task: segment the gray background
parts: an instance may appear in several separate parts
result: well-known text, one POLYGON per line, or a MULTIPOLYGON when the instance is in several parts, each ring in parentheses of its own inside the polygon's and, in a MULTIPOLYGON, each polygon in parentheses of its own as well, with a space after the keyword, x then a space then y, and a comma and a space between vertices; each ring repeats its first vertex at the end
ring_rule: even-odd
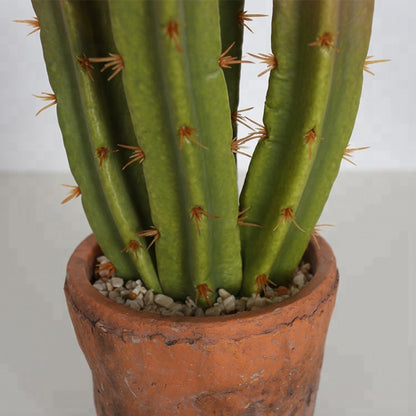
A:
MULTIPOLYGON (((374 65, 375 77, 365 73, 361 107, 351 142, 352 147, 372 146, 354 157, 357 167, 344 163, 320 222, 336 224, 323 232, 335 251, 341 276, 337 303, 328 337, 316 416, 415 416, 416 412, 414 394, 416 390, 415 273, 416 224, 413 213, 415 205, 416 153, 414 106, 415 86, 414 78, 416 39, 414 2, 402 0, 377 0, 369 54, 379 58, 391 58, 392 62, 374 65)), ((78 200, 64 206, 59 205, 67 191, 59 185, 73 183, 69 173, 54 110, 46 111, 38 117, 33 116, 43 104, 30 95, 50 90, 43 63, 38 34, 27 37, 28 27, 10 22, 14 19, 30 18, 34 15, 28 0, 0 0, 0 42, 2 54, 0 61, 1 106, 0 117, 0 230, 0 262, 3 273, 0 294, 0 326, 3 332, 0 347, 0 416, 79 416, 94 415, 89 370, 76 343, 64 302, 62 287, 67 259, 76 245, 90 232, 78 200)), ((250 116, 260 122, 267 80, 255 77, 264 68, 259 65, 246 65, 242 85, 247 98, 242 100, 241 107, 257 106, 250 116)), ((260 40, 268 38, 267 18, 251 24, 255 34, 245 32, 248 52, 269 52, 268 46, 260 40)), ((245 4, 249 12, 271 14, 267 2, 251 0, 245 4)), ((243 159, 239 164, 241 180, 248 161, 243 159)))

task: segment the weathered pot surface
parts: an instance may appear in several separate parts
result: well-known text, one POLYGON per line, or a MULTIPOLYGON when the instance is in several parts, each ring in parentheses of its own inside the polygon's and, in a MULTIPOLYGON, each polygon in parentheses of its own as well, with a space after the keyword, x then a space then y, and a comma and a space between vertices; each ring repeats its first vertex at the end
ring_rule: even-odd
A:
POLYGON ((315 273, 312 281, 297 294, 277 305, 271 305, 260 310, 230 316, 210 317, 163 317, 159 315, 135 310, 119 304, 101 295, 90 283, 96 258, 101 252, 92 234, 77 247, 68 264, 65 292, 68 306, 79 344, 85 355, 93 375, 95 403, 98 416, 177 415, 239 415, 312 416, 314 411, 327 330, 334 305, 338 281, 336 262, 330 246, 320 237, 311 243, 305 256, 311 263, 315 273))

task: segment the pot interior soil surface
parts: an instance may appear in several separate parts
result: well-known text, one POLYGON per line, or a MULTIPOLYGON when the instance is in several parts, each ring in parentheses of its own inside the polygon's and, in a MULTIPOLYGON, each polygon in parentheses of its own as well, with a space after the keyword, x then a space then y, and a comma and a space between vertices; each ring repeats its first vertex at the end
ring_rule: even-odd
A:
POLYGON ((267 279, 265 275, 258 292, 253 294, 249 297, 241 297, 235 296, 221 288, 217 291, 218 296, 216 302, 209 305, 205 310, 198 306, 197 299, 193 300, 188 296, 184 302, 175 301, 170 297, 163 294, 154 294, 153 290, 147 290, 143 283, 140 279, 134 280, 125 280, 114 275, 113 266, 105 256, 98 256, 95 271, 97 279, 93 278, 93 286, 103 295, 120 304, 125 305, 137 310, 158 313, 164 316, 216 316, 233 314, 256 310, 272 304, 277 304, 298 293, 305 285, 309 283, 313 276, 310 272, 310 263, 302 262, 294 274, 290 283, 286 286, 278 286, 267 279))
POLYGON ((100 255, 100 249, 91 235, 78 246, 68 264, 65 292, 69 311, 79 344, 92 371, 96 409, 99 416, 168 415, 248 415, 312 416, 314 410, 327 331, 335 300, 338 283, 338 275, 335 258, 329 245, 320 237, 311 242, 305 255, 305 260, 310 262, 315 273, 311 281, 295 295, 281 302, 257 310, 234 315, 207 317, 168 316, 131 309, 101 295, 91 284, 96 257, 100 255))

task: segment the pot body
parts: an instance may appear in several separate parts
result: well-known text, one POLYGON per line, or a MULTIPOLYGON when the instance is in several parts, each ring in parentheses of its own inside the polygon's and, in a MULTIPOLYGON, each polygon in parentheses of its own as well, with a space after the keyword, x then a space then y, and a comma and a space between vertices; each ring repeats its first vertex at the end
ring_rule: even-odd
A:
POLYGON ((277 305, 272 305, 260 310, 229 316, 204 318, 188 317, 166 317, 139 311, 120 305, 101 295, 90 283, 96 258, 101 250, 91 235, 79 245, 69 261, 65 289, 68 307, 80 347, 84 353, 92 372, 96 410, 98 416, 119 416, 224 415, 252 416, 256 415, 313 416, 320 375, 326 335, 338 285, 338 275, 335 259, 329 245, 321 238, 310 244, 305 257, 312 263, 314 274, 313 280, 296 295, 277 305))

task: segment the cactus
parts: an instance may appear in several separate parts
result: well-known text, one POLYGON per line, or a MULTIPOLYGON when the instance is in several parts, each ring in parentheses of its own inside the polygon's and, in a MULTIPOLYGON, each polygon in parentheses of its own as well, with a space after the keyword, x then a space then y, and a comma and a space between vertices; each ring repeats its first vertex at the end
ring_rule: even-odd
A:
POLYGON ((246 13, 243 0, 78 1, 32 0, 39 24, 44 56, 53 93, 40 97, 57 105, 58 117, 71 169, 88 219, 99 244, 121 277, 128 279, 139 275, 147 287, 178 300, 193 296, 205 305, 211 303, 220 287, 234 294, 252 294, 267 282, 285 284, 301 259, 336 176, 353 127, 361 92, 362 76, 371 30, 373 1, 314 0, 302 1, 274 0, 272 23, 272 54, 250 53, 250 62, 260 59, 270 74, 263 124, 246 119, 253 131, 247 138, 236 140, 238 112, 240 65, 248 61, 241 58, 243 30, 249 20, 263 15, 246 13), (239 153, 241 144, 257 138, 258 142, 240 198, 238 194, 235 153, 239 153))
POLYGON ((271 72, 263 120, 269 136, 257 146, 241 197, 242 208, 250 206, 250 219, 255 222, 262 220, 263 228, 259 230, 245 228, 242 233, 242 241, 244 264, 244 291, 254 290, 254 278, 261 272, 279 282, 286 282, 303 255, 314 227, 319 218, 337 173, 351 134, 358 107, 362 84, 362 74, 368 46, 373 8, 373 1, 330 1, 275 1, 272 23, 272 49, 278 61, 278 69, 271 72))

